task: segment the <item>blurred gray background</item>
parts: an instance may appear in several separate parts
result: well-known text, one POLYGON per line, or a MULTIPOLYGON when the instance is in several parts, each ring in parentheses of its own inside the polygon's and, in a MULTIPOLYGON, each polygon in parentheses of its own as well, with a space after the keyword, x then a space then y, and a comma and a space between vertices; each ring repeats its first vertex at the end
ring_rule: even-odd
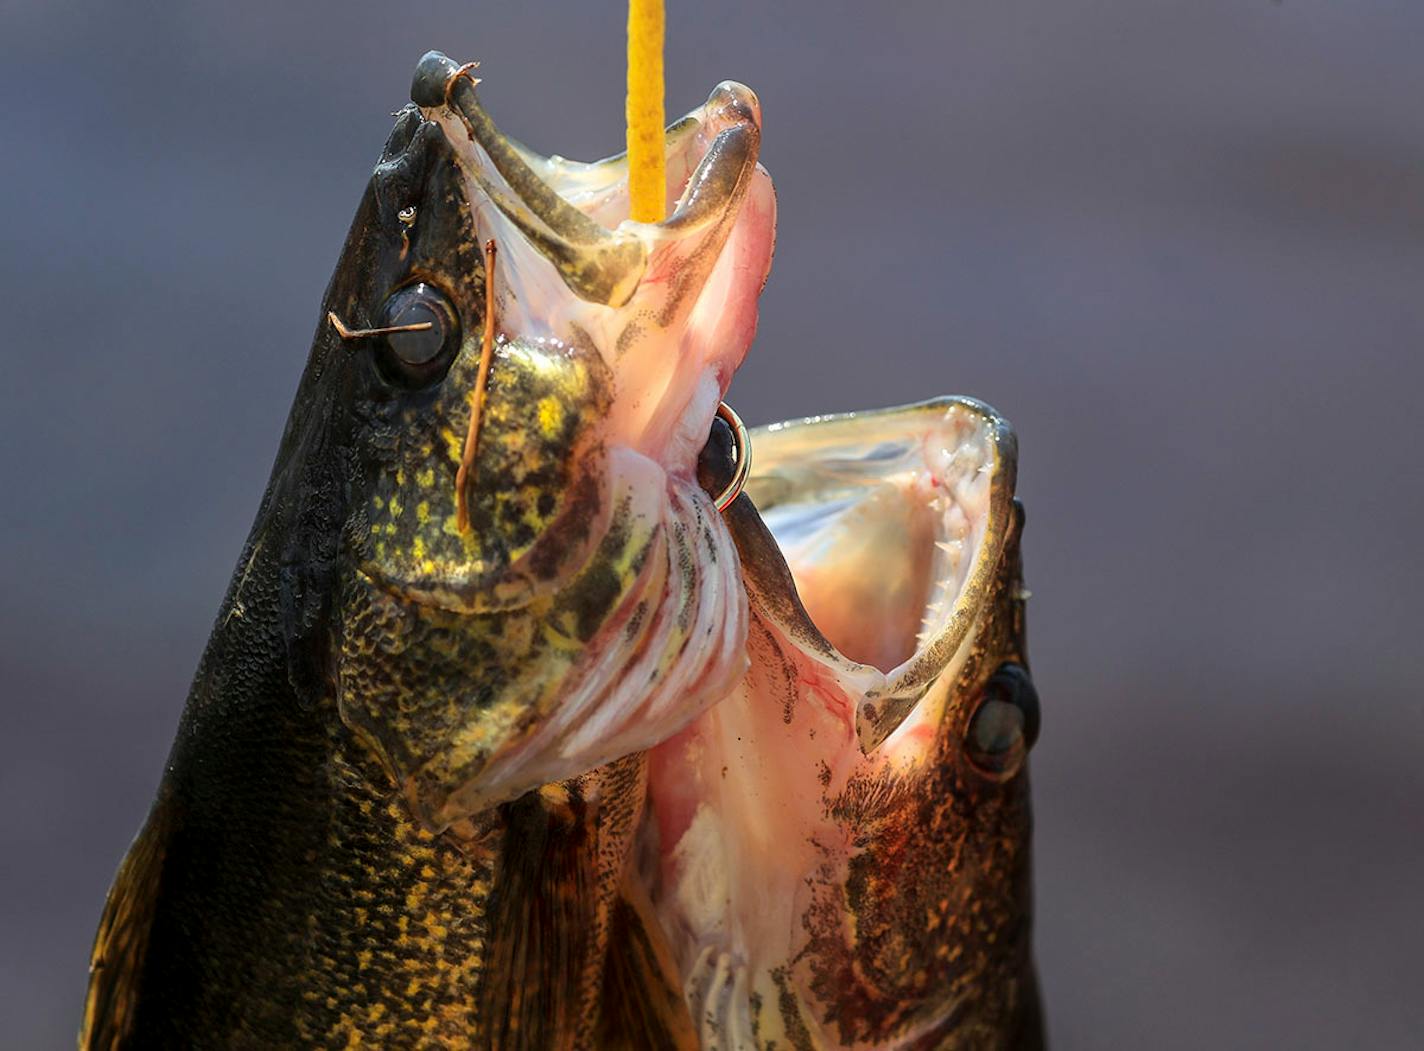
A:
MULTIPOLYGON (((1035 668, 1046 724, 1036 755, 1038 949, 1053 1043, 1062 1048, 1416 1048, 1424 1045, 1424 674, 1420 386, 1424 381, 1424 4, 1416 0, 951 0, 911 3, 669 1, 669 111, 684 112, 727 76, 752 84, 765 104, 765 160, 780 190, 779 246, 758 340, 729 400, 752 422, 968 392, 999 406, 1020 430, 1035 668)), ((4 412, 0 412, 0 1044, 20 1049, 71 1046, 104 888, 153 794, 193 669, 262 490, 337 251, 418 56, 429 47, 483 60, 481 96, 504 127, 536 147, 586 159, 613 151, 622 139, 622 3, 201 0, 183 5, 0 0, 0 274, 4 412)))

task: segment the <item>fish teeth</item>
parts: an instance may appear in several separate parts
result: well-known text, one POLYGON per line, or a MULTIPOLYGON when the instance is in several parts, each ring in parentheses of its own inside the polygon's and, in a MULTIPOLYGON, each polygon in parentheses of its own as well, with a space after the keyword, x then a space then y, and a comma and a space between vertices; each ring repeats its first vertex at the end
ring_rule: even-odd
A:
POLYGON ((964 545, 962 540, 954 540, 950 541, 935 541, 936 548, 945 554, 951 572, 957 571, 963 558, 964 552, 964 545))

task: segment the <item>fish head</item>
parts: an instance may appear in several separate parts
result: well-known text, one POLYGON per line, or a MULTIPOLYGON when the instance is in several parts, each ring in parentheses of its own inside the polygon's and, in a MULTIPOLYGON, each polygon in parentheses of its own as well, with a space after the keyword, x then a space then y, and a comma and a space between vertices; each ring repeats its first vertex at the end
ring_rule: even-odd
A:
POLYGON ((487 610, 517 605, 558 580, 566 561, 581 551, 568 526, 597 496, 601 449, 593 432, 607 405, 607 382, 601 360, 577 348, 532 341, 501 341, 486 392, 480 451, 468 488, 469 527, 458 528, 454 476, 462 457, 482 349, 487 275, 471 202, 452 149, 439 127, 412 104, 400 112, 370 181, 328 294, 318 344, 327 350, 308 372, 307 384, 341 385, 349 511, 345 544, 359 571, 402 594, 456 610, 487 610))
POLYGON ((670 219, 658 224, 627 223, 627 163, 619 158, 589 165, 539 156, 494 131, 465 76, 445 57, 432 54, 418 67, 411 106, 401 112, 366 194, 327 298, 329 325, 305 382, 345 415, 338 440, 344 513, 334 551, 334 679, 341 718, 378 756, 431 830, 548 782, 584 772, 671 735, 730 687, 743 670, 746 613, 733 542, 697 477, 697 461, 722 395, 753 336, 757 298, 770 265, 774 209, 769 177, 757 164, 759 108, 749 91, 728 85, 668 132, 670 219))
POLYGON ((660 907, 698 1017, 715 1033, 759 1032, 766 1039, 819 1047, 1028 1046, 1037 1013, 1031 950, 1029 752, 1038 733, 1039 707, 1027 664, 1019 541, 1024 515, 1015 500, 1016 442, 1009 423, 982 402, 952 396, 891 410, 818 417, 753 430, 754 464, 744 492, 726 516, 738 545, 750 600, 749 671, 734 693, 652 754, 649 789, 658 822, 660 907))

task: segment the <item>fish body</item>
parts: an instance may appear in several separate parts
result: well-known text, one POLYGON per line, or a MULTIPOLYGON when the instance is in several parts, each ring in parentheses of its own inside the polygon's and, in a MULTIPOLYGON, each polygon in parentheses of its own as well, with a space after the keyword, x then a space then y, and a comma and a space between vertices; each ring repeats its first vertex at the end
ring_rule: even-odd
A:
POLYGON ((717 406, 750 343, 774 241, 775 195, 758 159, 761 105, 747 88, 726 83, 667 133, 668 220, 628 223, 625 158, 587 164, 540 156, 501 135, 481 108, 468 70, 433 52, 423 60, 350 229, 262 503, 195 677, 156 801, 110 890, 93 952, 80 1047, 444 1046, 504 1048, 1036 1047, 1036 1002, 1028 953, 1027 786, 1023 758, 1030 742, 1010 430, 990 409, 962 400, 773 428, 756 436, 760 468, 724 516, 717 511, 717 406))

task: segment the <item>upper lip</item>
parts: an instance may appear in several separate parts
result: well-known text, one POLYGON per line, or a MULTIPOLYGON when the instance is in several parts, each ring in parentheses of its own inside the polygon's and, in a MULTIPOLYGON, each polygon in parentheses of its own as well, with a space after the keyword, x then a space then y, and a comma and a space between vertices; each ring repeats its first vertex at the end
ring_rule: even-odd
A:
POLYGON ((411 94, 417 105, 454 115, 479 150, 458 150, 462 162, 502 214, 558 269, 566 284, 581 299, 616 307, 628 301, 638 286, 659 243, 704 235, 737 208, 754 167, 760 143, 760 105, 752 90, 729 81, 716 86, 704 105, 669 129, 666 142, 673 161, 669 170, 689 173, 673 214, 659 224, 621 223, 610 229, 570 202, 566 194, 585 197, 585 206, 593 205, 626 178, 626 155, 586 165, 542 156, 511 141, 498 130, 480 104, 472 79, 446 55, 432 51, 418 63, 411 94))

